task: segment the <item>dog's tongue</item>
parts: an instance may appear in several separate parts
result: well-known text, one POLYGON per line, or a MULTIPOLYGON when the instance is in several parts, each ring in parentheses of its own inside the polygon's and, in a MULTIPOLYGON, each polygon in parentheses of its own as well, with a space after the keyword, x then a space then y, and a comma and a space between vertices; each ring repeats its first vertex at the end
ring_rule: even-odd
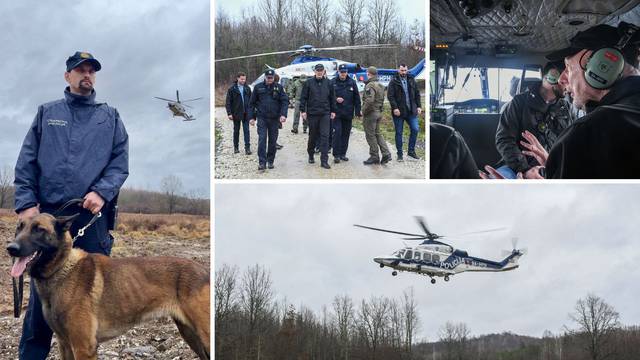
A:
POLYGON ((11 271, 11 276, 16 278, 22 275, 24 272, 29 261, 29 257, 21 257, 20 259, 13 264, 11 271))

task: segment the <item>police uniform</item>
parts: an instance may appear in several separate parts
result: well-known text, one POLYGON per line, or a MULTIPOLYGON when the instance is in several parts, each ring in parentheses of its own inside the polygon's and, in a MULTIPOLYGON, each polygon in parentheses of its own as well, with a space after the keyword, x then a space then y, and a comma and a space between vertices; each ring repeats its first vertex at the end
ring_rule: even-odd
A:
MULTIPOLYGON (((314 163, 313 159, 317 143, 320 149, 321 155, 321 166, 324 168, 331 168, 328 164, 328 156, 329 140, 331 125, 331 113, 335 113, 336 109, 335 104, 335 97, 334 90, 329 80, 325 77, 318 79, 314 76, 306 81, 303 88, 300 100, 300 111, 306 113, 309 126, 309 136, 307 148, 310 163, 314 163)), ((323 64, 317 64, 314 70, 324 70, 323 64)))
POLYGON ((362 99, 362 105, 363 123, 366 139, 370 149, 370 158, 364 161, 365 165, 375 164, 380 162, 385 163, 391 160, 391 155, 385 140, 380 131, 380 121, 383 119, 381 114, 384 101, 384 87, 378 81, 376 67, 371 67, 367 70, 374 75, 370 77, 365 81, 365 87, 362 99), (381 159, 379 153, 383 154, 381 159))
MULTIPOLYGON (((267 163, 272 168, 275 159, 276 151, 276 145, 280 124, 280 116, 286 117, 288 109, 288 97, 283 87, 274 81, 271 85, 267 85, 266 81, 256 85, 253 90, 249 104, 249 119, 257 119, 258 141, 258 158, 261 171, 267 163)), ((275 71, 270 69, 265 72, 265 76, 275 76, 275 71)))
MULTIPOLYGON (((37 114, 24 140, 15 169, 15 211, 19 212, 39 205, 41 212, 51 213, 68 200, 83 197, 91 191, 98 193, 106 201, 101 211, 103 215, 73 245, 91 253, 110 255, 113 239, 109 233, 112 205, 116 201, 119 190, 128 176, 128 135, 116 109, 105 104, 95 102, 95 90, 88 96, 73 94, 68 87, 64 92, 65 98, 39 106, 37 114)), ((43 317, 41 304, 32 281, 30 297, 23 325, 23 331, 19 346, 19 359, 46 359, 50 349, 52 332, 43 317)), ((90 53, 76 52, 66 63, 68 73, 84 62, 91 63, 98 72, 101 68, 100 64, 90 53)), ((80 212, 71 229, 72 236, 94 216, 89 211, 69 208, 65 213, 70 214, 80 212)))
MULTIPOLYGON (((295 99, 294 110, 294 116, 292 130, 293 133, 298 133, 299 124, 300 116, 300 109, 299 107, 300 99, 304 85, 307 80, 307 76, 303 73, 299 78, 295 79, 291 87, 289 96, 295 99)), ((303 132, 305 133, 307 132, 308 124, 307 119, 303 119, 303 132)))
MULTIPOLYGON (((336 102, 336 117, 332 123, 333 131, 333 156, 336 163, 349 160, 346 156, 352 126, 352 122, 354 115, 358 116, 362 116, 361 111, 361 103, 360 96, 356 82, 352 78, 348 76, 342 81, 338 75, 330 81, 335 91, 336 100, 339 97, 343 99, 342 103, 336 102)), ((346 72, 347 68, 345 64, 339 65, 339 72, 346 72)))

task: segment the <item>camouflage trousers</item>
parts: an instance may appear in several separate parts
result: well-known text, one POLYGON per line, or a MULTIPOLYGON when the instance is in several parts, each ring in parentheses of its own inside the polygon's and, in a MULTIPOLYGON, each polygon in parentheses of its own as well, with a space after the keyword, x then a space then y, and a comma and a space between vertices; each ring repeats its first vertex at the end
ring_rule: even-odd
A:
MULTIPOLYGON (((299 102, 297 99, 295 102, 294 108, 293 129, 298 130, 300 117, 299 102)), ((303 119, 303 129, 305 132, 308 128, 308 123, 306 119, 303 119)))
POLYGON ((382 119, 381 113, 378 111, 363 116, 363 125, 366 139, 370 149, 369 151, 371 159, 380 160, 380 151, 383 157, 391 155, 385 140, 380 132, 380 123, 382 119))

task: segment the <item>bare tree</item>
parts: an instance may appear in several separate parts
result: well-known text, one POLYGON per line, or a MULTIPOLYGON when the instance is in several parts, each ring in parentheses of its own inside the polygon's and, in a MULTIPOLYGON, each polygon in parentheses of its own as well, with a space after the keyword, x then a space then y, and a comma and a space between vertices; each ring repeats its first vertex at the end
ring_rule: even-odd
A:
POLYGON ((303 2, 303 12, 304 10, 306 24, 313 35, 315 39, 313 40, 318 44, 323 44, 328 33, 330 17, 329 4, 327 0, 310 0, 303 2))
POLYGON ((0 168, 0 208, 8 207, 9 197, 11 193, 13 181, 13 174, 12 169, 8 166, 4 166, 6 167, 0 168))
POLYGON ((167 209, 169 214, 173 214, 176 208, 178 201, 180 192, 182 188, 182 181, 177 176, 173 175, 168 175, 162 179, 161 183, 161 187, 166 197, 167 205, 167 209))
POLYGON ((222 349, 225 345, 224 341, 228 332, 228 325, 229 319, 232 313, 237 306, 238 298, 237 278, 238 274, 238 266, 231 266, 227 264, 223 264, 221 268, 216 271, 215 278, 215 335, 216 347, 222 349))
POLYGON ((612 306, 608 304, 602 299, 593 294, 588 294, 585 299, 578 299, 573 313, 569 314, 570 319, 574 321, 578 326, 578 331, 570 331, 572 334, 585 337, 586 339, 584 347, 592 360, 600 360, 605 359, 612 355, 615 350, 612 345, 612 341, 616 330, 620 327, 619 319, 619 315, 612 306))
POLYGON ((353 302, 349 296, 345 295, 343 296, 335 296, 333 303, 333 312, 336 324, 338 335, 338 341, 340 348, 340 358, 345 359, 349 359, 349 341, 351 329, 355 320, 354 307, 353 302))
POLYGON ((364 37, 365 27, 362 18, 362 11, 364 7, 361 1, 355 0, 340 0, 340 9, 342 13, 343 24, 347 34, 348 45, 355 45, 361 41, 364 37))
POLYGON ((418 310, 418 305, 415 300, 414 291, 412 287, 403 292, 403 300, 402 304, 404 320, 404 344, 406 351, 411 352, 414 335, 417 330, 419 325, 418 310))
POLYGON ((439 330, 439 337, 445 348, 445 360, 462 360, 466 358, 468 342, 468 338, 470 334, 470 330, 465 323, 456 323, 448 322, 439 330))
POLYGON ((241 292, 241 306, 248 319, 248 335, 251 340, 256 342, 255 346, 250 346, 248 350, 250 358, 259 358, 262 351, 262 344, 264 337, 261 328, 269 317, 273 298, 272 282, 270 272, 262 266, 256 264, 245 271, 242 281, 241 292))
POLYGON ((371 27, 371 36, 376 43, 384 43, 389 41, 393 26, 396 22, 397 16, 396 5, 395 0, 371 0, 368 5, 368 21, 371 27))
POLYGON ((272 31, 275 31, 278 36, 282 36, 284 32, 285 27, 288 23, 289 17, 292 11, 292 4, 291 0, 261 0, 258 6, 262 14, 262 19, 272 31))
POLYGON ((367 344, 371 352, 370 358, 375 360, 377 350, 381 340, 388 315, 389 303, 388 298, 372 296, 368 302, 363 299, 360 308, 359 319, 362 325, 367 340, 367 344))

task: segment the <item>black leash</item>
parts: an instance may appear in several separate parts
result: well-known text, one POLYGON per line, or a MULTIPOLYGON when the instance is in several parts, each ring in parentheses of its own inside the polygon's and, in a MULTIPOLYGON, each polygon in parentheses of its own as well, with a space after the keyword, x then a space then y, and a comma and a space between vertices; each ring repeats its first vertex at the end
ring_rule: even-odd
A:
MULTIPOLYGON (((23 298, 24 279, 24 275, 20 275, 18 278, 12 277, 13 295, 13 308, 14 318, 20 318, 21 313, 23 298)), ((73 205, 81 206, 84 202, 84 199, 78 198, 67 201, 53 213, 54 218, 60 216, 64 210, 73 205)), ((73 241, 80 237, 84 236, 85 230, 95 223, 102 215, 100 211, 92 217, 92 219, 85 226, 79 229, 77 235, 73 239, 73 241)), ((14 264, 17 258, 12 258, 14 264)))

